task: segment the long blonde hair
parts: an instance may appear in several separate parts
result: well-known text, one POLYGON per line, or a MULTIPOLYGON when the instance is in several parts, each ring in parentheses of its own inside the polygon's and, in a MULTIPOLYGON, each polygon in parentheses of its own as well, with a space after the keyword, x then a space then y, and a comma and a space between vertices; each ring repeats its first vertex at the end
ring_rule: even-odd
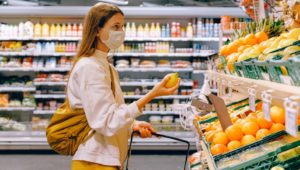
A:
POLYGON ((94 52, 98 42, 97 34, 98 28, 103 28, 103 27, 109 19, 118 13, 122 14, 124 17, 124 13, 116 6, 111 4, 105 3, 97 3, 90 9, 85 17, 83 28, 82 38, 76 55, 74 59, 73 60, 73 64, 72 68, 74 68, 75 64, 83 57, 87 57, 91 56, 94 52))

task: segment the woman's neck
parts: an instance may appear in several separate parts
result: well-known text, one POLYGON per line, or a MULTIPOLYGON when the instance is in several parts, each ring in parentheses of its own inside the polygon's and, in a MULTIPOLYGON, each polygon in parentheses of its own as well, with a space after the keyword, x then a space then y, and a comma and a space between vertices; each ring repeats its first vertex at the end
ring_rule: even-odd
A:
POLYGON ((99 42, 97 45, 96 49, 101 51, 107 53, 109 52, 109 48, 104 44, 105 43, 99 42))

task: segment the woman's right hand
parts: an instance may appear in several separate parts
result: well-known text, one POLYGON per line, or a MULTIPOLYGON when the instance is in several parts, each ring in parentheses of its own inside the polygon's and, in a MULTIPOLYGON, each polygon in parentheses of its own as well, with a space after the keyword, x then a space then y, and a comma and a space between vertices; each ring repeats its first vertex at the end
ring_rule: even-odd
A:
POLYGON ((162 81, 155 85, 151 91, 149 92, 144 96, 138 100, 137 99, 136 103, 140 111, 142 111, 143 107, 152 100, 156 97, 168 95, 171 95, 175 93, 175 92, 178 88, 180 84, 180 79, 179 79, 174 87, 168 88, 165 87, 167 83, 170 79, 171 78, 171 74, 169 74, 165 76, 162 81))
POLYGON ((149 92, 152 93, 154 97, 164 96, 166 95, 170 95, 174 94, 177 89, 179 88, 180 84, 180 78, 178 78, 178 80, 175 86, 170 88, 165 87, 167 83, 170 79, 171 78, 171 74, 169 74, 165 76, 162 81, 155 85, 151 91, 149 92))

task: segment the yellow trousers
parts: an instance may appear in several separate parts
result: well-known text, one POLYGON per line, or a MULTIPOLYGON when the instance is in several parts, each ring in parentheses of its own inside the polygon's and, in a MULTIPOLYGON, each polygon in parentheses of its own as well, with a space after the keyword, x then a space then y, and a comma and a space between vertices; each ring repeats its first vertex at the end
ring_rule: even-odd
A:
POLYGON ((119 168, 111 166, 106 166, 99 164, 91 162, 75 160, 73 161, 72 162, 72 170, 116 170, 119 168))

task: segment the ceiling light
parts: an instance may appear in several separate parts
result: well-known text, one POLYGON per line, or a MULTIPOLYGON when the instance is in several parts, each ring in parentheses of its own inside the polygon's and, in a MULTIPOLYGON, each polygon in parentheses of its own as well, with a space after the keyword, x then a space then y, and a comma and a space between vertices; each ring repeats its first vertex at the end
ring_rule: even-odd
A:
POLYGON ((103 2, 112 3, 118 5, 128 5, 129 1, 125 0, 97 0, 103 2))

